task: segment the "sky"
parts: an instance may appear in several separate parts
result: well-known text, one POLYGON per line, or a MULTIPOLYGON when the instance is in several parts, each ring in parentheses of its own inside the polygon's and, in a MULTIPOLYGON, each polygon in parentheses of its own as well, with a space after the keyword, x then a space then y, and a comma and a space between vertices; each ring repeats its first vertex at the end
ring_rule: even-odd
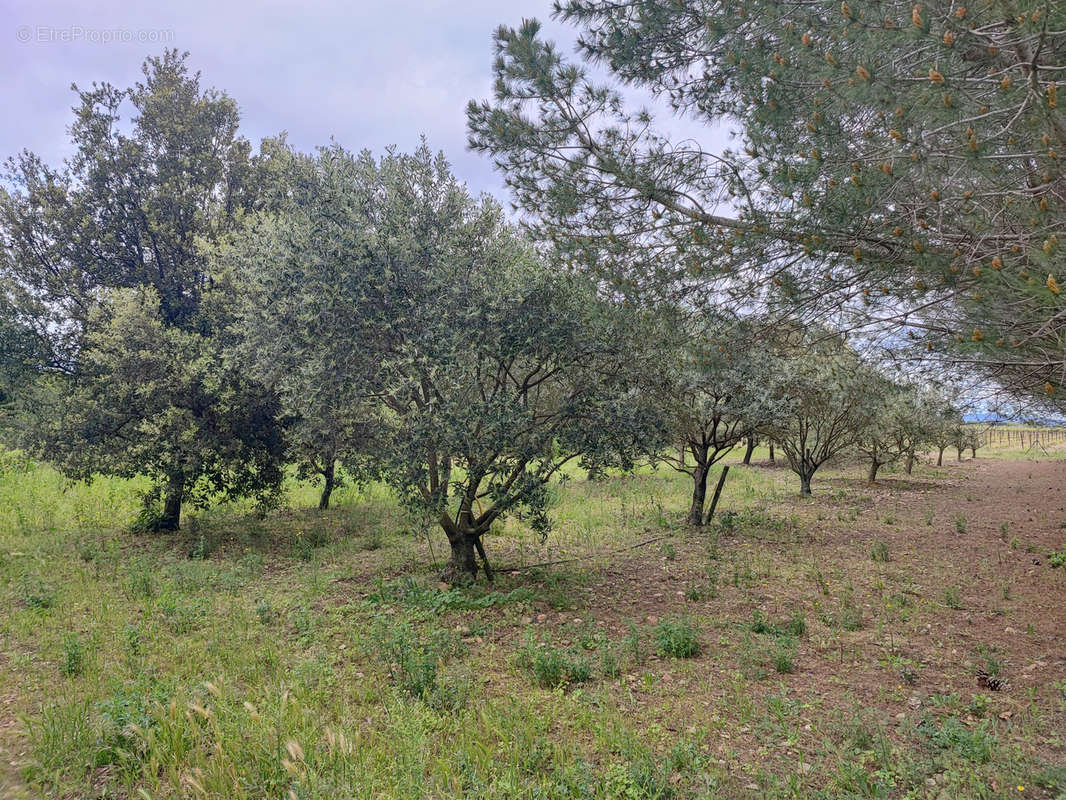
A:
POLYGON ((384 0, 328 0, 304 4, 268 0, 252 3, 193 0, 160 0, 144 3, 97 0, 90 9, 84 0, 0 0, 0 88, 6 120, 0 128, 0 161, 27 148, 56 166, 70 151, 67 129, 75 99, 70 84, 88 87, 94 80, 125 88, 139 78, 142 61, 168 47, 190 52, 190 68, 202 72, 202 84, 226 91, 242 108, 242 133, 253 142, 286 130, 291 143, 305 151, 334 139, 348 149, 382 151, 391 143, 410 151, 424 132, 432 149, 445 151, 456 173, 474 192, 489 191, 504 201, 503 181, 486 158, 466 150, 465 105, 491 96, 494 29, 501 24, 516 25, 530 16, 545 22, 545 35, 572 51, 575 31, 550 19, 551 0, 384 0))

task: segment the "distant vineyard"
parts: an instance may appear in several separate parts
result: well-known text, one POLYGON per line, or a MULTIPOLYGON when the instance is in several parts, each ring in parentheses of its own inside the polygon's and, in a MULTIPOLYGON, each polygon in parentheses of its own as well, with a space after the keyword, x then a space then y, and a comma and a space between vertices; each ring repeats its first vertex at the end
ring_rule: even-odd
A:
POLYGON ((1030 427, 1013 425, 1009 426, 976 426, 971 426, 978 431, 979 440, 983 446, 1008 448, 1037 449, 1050 445, 1066 442, 1066 428, 1060 427, 1030 427))

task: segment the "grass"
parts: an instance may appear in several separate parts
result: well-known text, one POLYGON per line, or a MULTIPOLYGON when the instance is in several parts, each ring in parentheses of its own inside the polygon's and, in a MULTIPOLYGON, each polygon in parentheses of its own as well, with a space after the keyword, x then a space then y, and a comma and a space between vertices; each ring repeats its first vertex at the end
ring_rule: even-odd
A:
POLYGON ((680 659, 692 658, 698 655, 701 650, 697 628, 687 616, 661 620, 656 626, 654 632, 658 654, 680 659))
MULTIPOLYGON (((1007 616, 945 629, 944 588, 958 586, 956 540, 942 550, 924 550, 926 504, 887 512, 844 468, 818 475, 815 504, 798 499, 791 472, 757 467, 732 469, 714 525, 695 532, 682 523, 689 488, 683 475, 651 470, 589 482, 577 471, 551 494, 556 528, 545 543, 516 519, 497 526, 486 543, 500 574, 496 584, 454 588, 438 584, 435 567, 445 555, 441 536, 404 512, 384 486, 339 488, 331 511, 317 512, 314 485, 291 482, 282 508, 260 518, 244 503, 191 511, 183 531, 171 536, 130 533, 142 484, 99 478, 90 485, 67 482, 47 468, 7 457, 0 484, 0 796, 159 798, 357 797, 638 798, 1052 797, 1066 788, 1061 763, 1066 681, 1048 665, 1032 685, 1017 677, 1048 648, 1039 640, 1026 655, 1002 631, 1043 622, 1024 608, 1037 589, 1016 574, 1009 597, 990 557, 966 597, 974 605, 984 584, 1007 616), (976 668, 1011 678, 1017 689, 975 695, 976 668), (854 531, 884 547, 884 560, 855 545, 854 531), (670 538, 633 551, 623 549, 661 534, 670 538), (956 699, 942 707, 929 699, 934 690, 956 699), (578 558, 546 569, 530 564, 578 558)), ((967 547, 1003 542, 970 510, 967 547)), ((1037 593, 1061 592, 1061 580, 1037 593)), ((1036 540, 1018 523, 1025 544, 1036 540)))

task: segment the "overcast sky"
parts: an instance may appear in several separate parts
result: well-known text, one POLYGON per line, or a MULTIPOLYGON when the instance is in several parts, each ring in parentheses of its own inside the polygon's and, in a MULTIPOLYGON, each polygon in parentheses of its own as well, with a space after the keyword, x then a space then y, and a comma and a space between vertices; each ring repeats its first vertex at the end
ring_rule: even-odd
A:
POLYGON ((87 88, 95 79, 125 88, 138 78, 144 58, 171 46, 190 53, 190 67, 201 72, 203 84, 224 90, 241 105, 243 134, 254 142, 285 129, 292 143, 303 150, 329 142, 331 136, 347 148, 380 151, 390 143, 411 150, 425 132, 432 148, 444 150, 457 174, 475 191, 490 190, 502 198, 502 181, 485 158, 466 151, 465 106, 470 99, 485 99, 491 94, 492 33, 499 24, 517 25, 526 16, 544 21, 548 35, 572 49, 573 31, 550 21, 551 0, 462 0, 453 3, 442 0, 327 0, 299 6, 290 0, 247 3, 198 0, 161 0, 145 3, 99 0, 91 6, 70 0, 0 0, 0 79, 5 117, 0 133, 0 156, 4 159, 27 147, 55 165, 70 151, 66 132, 75 98, 69 87, 73 81, 87 88))

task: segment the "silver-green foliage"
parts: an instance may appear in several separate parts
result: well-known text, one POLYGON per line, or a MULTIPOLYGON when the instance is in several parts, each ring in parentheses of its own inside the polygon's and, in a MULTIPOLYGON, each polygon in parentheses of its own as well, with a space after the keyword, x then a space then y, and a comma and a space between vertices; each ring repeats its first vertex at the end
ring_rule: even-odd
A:
POLYGON ((310 440, 372 418, 367 465, 446 532, 451 545, 453 573, 477 573, 474 550, 493 523, 508 514, 526 515, 542 532, 547 530, 545 483, 570 460, 626 464, 650 427, 629 376, 641 366, 640 350, 634 346, 643 324, 639 313, 600 301, 592 284, 549 267, 489 198, 473 199, 451 173, 445 160, 423 145, 414 154, 354 155, 336 147, 321 150, 315 159, 297 159, 297 170, 311 188, 275 213, 265 214, 220 254, 253 286, 252 300, 243 317, 245 354, 253 358, 254 372, 276 387, 310 440))

